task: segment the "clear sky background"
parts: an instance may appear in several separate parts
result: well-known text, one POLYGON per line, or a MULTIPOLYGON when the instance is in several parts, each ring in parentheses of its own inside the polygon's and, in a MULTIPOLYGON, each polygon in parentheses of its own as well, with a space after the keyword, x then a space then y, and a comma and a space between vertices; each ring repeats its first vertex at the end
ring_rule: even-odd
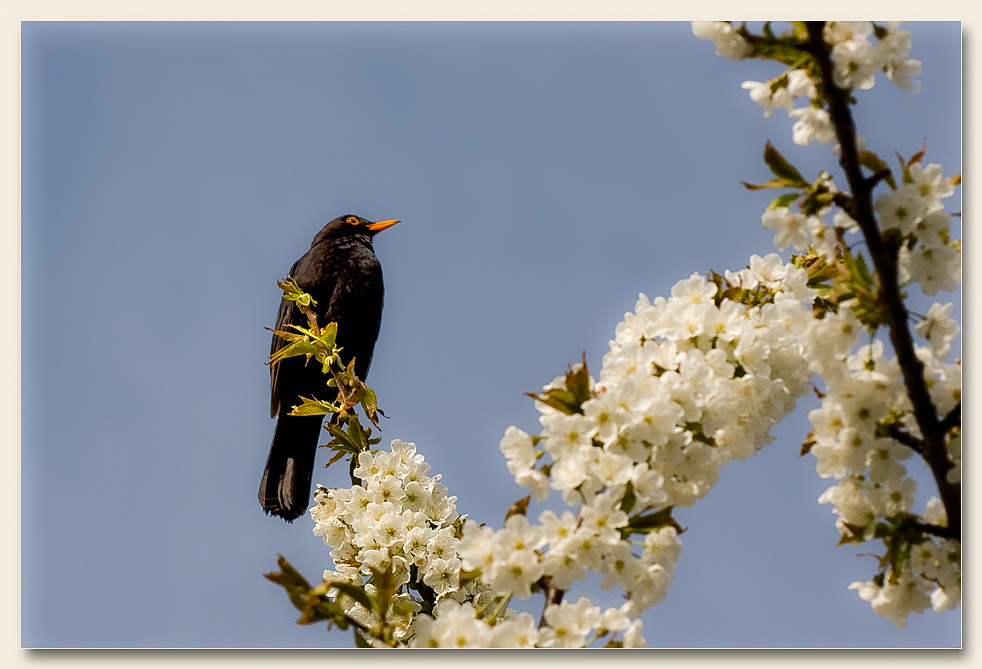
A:
MULTIPOLYGON (((375 239, 386 280, 386 308, 368 384, 379 393, 383 439, 413 440, 468 515, 499 528, 506 508, 526 492, 515 484, 496 445, 509 424, 538 432, 537 413, 523 391, 537 390, 585 353, 595 375, 617 324, 643 291, 653 298, 693 272, 739 268, 774 249, 759 217, 773 193, 749 193, 738 182, 768 179, 760 154, 768 138, 809 177, 826 168, 846 187, 828 146, 796 147, 783 110, 766 120, 739 83, 778 75, 777 63, 726 61, 684 23, 95 23, 25 23, 22 28, 22 645, 46 647, 349 647, 351 634, 295 625, 297 613, 282 590, 261 578, 281 552, 312 581, 331 563, 307 516, 291 525, 263 515, 256 494, 272 431, 265 360, 280 293, 276 286, 324 223, 343 213, 404 221, 375 239)), ((725 466, 718 486, 692 509, 678 510, 684 550, 668 598, 643 616, 650 647, 959 646, 961 610, 912 616, 906 631, 877 616, 847 585, 873 576, 878 545, 838 547, 831 506, 815 502, 832 481, 818 478, 812 457, 797 458, 814 398, 806 398, 757 457, 725 466)), ((912 155, 927 138, 927 160, 960 172, 960 25, 913 23, 913 56, 923 61, 922 92, 911 96, 880 76, 855 109, 860 132, 881 156, 912 155)), ((587 583, 569 593, 617 606, 619 592, 587 583)), ((315 472, 315 483, 345 485, 344 467, 315 472)), ((918 510, 934 489, 922 470, 918 510)), ((947 201, 949 211, 960 211, 960 192, 947 201)))

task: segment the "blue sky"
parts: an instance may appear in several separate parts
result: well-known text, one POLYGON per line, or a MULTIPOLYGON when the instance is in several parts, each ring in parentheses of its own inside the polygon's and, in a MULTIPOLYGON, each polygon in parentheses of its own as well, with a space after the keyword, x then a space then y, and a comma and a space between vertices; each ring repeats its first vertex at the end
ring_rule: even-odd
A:
MULTIPOLYGON (((783 111, 766 120, 739 83, 777 75, 776 63, 728 62, 681 23, 24 23, 22 29, 22 642, 24 646, 348 647, 350 634, 294 625, 296 613, 281 590, 261 578, 280 552, 312 580, 331 564, 327 550, 306 518, 291 525, 263 515, 255 497, 272 432, 265 361, 282 278, 322 225, 341 213, 404 221, 375 239, 386 280, 386 306, 369 380, 386 415, 381 437, 414 441, 469 516, 498 528, 506 508, 525 492, 514 484, 496 444, 509 424, 538 431, 537 413, 522 392, 539 389, 585 353, 595 373, 616 325, 641 292, 660 296, 694 271, 737 269, 774 249, 759 216, 773 194, 747 192, 738 182, 767 180, 760 154, 768 138, 807 175, 838 168, 827 146, 796 147, 783 111)), ((805 399, 758 457, 726 466, 710 496, 676 515, 685 527, 683 554, 668 599, 643 616, 651 647, 779 646, 914 647, 959 645, 961 611, 914 616, 901 632, 846 587, 875 573, 874 561, 840 546, 830 507, 815 500, 832 483, 815 475, 813 459, 796 457, 814 401, 805 399)), ((927 160, 960 172, 960 29, 957 23, 913 24, 913 57, 923 60, 922 92, 912 96, 880 78, 855 109, 860 132, 883 157, 913 154, 927 137, 927 160)), ((344 485, 341 467, 315 473, 316 483, 344 485)), ((616 604, 617 592, 580 587, 604 604, 616 604)), ((948 201, 949 212, 960 210, 960 193, 948 201)))

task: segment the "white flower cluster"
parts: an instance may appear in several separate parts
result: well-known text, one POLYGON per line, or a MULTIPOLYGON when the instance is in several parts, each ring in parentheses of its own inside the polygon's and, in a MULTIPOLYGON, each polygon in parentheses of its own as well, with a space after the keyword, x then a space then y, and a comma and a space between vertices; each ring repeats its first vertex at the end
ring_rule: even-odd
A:
MULTIPOLYGON (((821 407, 810 412, 812 449, 818 475, 840 481, 820 496, 819 503, 832 503, 839 532, 850 541, 872 539, 879 521, 911 512, 916 485, 902 462, 913 455, 912 449, 888 436, 891 427, 921 437, 896 358, 885 356, 882 340, 858 347, 864 329, 847 301, 838 310, 812 322, 804 334, 805 352, 810 369, 824 379, 825 389, 821 407)), ((955 290, 961 278, 960 242, 951 238, 950 219, 941 202, 955 191, 952 180, 943 178, 940 165, 909 164, 908 177, 900 187, 877 197, 875 205, 880 230, 903 236, 899 262, 900 281, 920 284, 924 294, 955 290)), ((933 603, 937 612, 956 607, 960 599, 959 544, 949 539, 939 544, 930 538, 918 546, 922 559, 912 561, 911 573, 890 574, 884 584, 856 583, 852 586, 881 615, 903 628, 910 613, 919 613, 933 603)), ((961 364, 945 362, 960 328, 952 316, 953 304, 934 304, 914 329, 930 346, 915 346, 915 353, 923 364, 930 397, 939 415, 946 415, 959 404, 961 396, 961 364)), ((779 208, 764 213, 763 225, 776 229, 775 245, 802 249, 809 241, 818 253, 834 257, 835 232, 816 216, 808 217, 779 208), (807 226, 811 239, 798 232, 807 226)), ((958 430, 948 436, 947 447, 953 466, 946 475, 949 483, 960 481, 961 442, 958 430)), ((925 522, 946 525, 942 507, 938 504, 920 516, 925 522)), ((836 216, 835 227, 853 231, 855 223, 841 212, 836 216)))
MULTIPOLYGON (((349 582, 361 586, 373 567, 383 571, 391 567, 399 586, 408 583, 413 572, 440 597, 450 596, 462 598, 478 594, 474 588, 458 590, 460 563, 457 553, 458 541, 454 524, 458 517, 455 504, 456 497, 448 497, 446 487, 439 482, 440 475, 428 476, 429 466, 413 444, 394 439, 390 452, 360 452, 354 475, 362 480, 364 484, 346 489, 316 489, 311 515, 315 523, 314 534, 323 537, 325 543, 332 547, 331 555, 337 571, 325 571, 324 580, 349 582)), ((398 626, 397 639, 410 635, 412 615, 421 608, 407 593, 395 596, 400 605, 394 608, 407 612, 398 626)), ((375 615, 350 598, 342 595, 341 600, 350 617, 369 627, 378 623, 375 615)))
MULTIPOLYGON (((789 246, 798 251, 805 251, 810 245, 820 255, 833 258, 838 244, 837 233, 857 231, 859 226, 846 214, 840 210, 835 214, 831 227, 821 218, 822 212, 818 215, 806 215, 799 211, 793 211, 785 206, 776 206, 765 210, 761 217, 763 228, 775 230, 773 242, 777 249, 783 251, 789 246)), ((830 177, 825 180, 825 186, 834 193, 834 185, 830 177)))
MULTIPOLYGON (((807 285, 807 273, 771 254, 764 258, 753 256, 747 269, 726 273, 726 282, 740 292, 755 293, 763 304, 752 306, 725 297, 716 304, 718 286, 697 273, 675 285, 669 299, 640 297, 635 310, 618 325, 592 398, 582 404, 582 414, 567 415, 539 401, 540 421, 545 428, 535 448, 531 437, 512 427, 501 442, 502 449, 519 484, 531 487, 537 499, 545 499, 549 487, 561 491, 567 504, 606 502, 611 489, 631 483, 637 509, 690 506, 716 484, 719 467, 735 459, 744 460, 772 440, 768 430, 793 409, 797 398, 805 392, 810 374, 801 346, 801 336, 811 320, 810 306, 815 294, 807 285), (548 481, 541 469, 535 471, 538 445, 552 460, 548 481)), ((562 385, 561 377, 545 389, 562 385)))
POLYGON ((897 230, 905 239, 898 260, 900 281, 918 283, 926 295, 933 296, 939 291, 953 292, 961 279, 961 262, 960 241, 951 238, 950 218, 941 201, 954 193, 953 180, 942 177, 942 166, 935 164, 923 165, 915 161, 908 168, 910 183, 905 183, 897 189, 877 196, 875 206, 880 229, 884 231, 897 230))
POLYGON ((859 88, 864 90, 874 87, 876 72, 883 71, 890 81, 902 89, 915 93, 919 92, 921 84, 911 78, 921 73, 921 62, 909 57, 911 46, 911 35, 909 31, 899 29, 899 22, 886 22, 882 28, 883 32, 874 46, 868 39, 874 34, 874 23, 861 21, 839 21, 826 24, 825 39, 833 45, 831 56, 834 68, 833 74, 836 86, 844 89, 859 88))
POLYGON ((901 425, 913 424, 909 401, 896 359, 884 357, 882 340, 862 347, 855 353, 849 354, 863 330, 849 309, 841 309, 838 314, 828 314, 806 333, 806 340, 813 368, 824 377, 826 388, 821 407, 808 413, 813 427, 811 452, 817 460, 816 471, 823 478, 833 477, 842 482, 822 494, 819 503, 833 503, 839 517, 837 525, 843 535, 865 539, 872 538, 876 520, 911 511, 916 485, 901 462, 913 454, 913 450, 889 438, 877 436, 877 426, 896 422, 902 417, 901 425))
MULTIPOLYGON (((840 480, 819 497, 819 503, 832 503, 837 527, 845 539, 857 542, 872 539, 880 520, 911 513, 916 485, 901 462, 914 455, 911 448, 883 435, 882 428, 894 425, 920 437, 896 359, 885 357, 881 340, 850 353, 862 330, 849 309, 843 309, 816 322, 806 333, 806 349, 812 368, 824 378, 827 388, 820 408, 808 413, 813 427, 811 453, 817 458, 816 469, 820 476, 840 480)), ((937 612, 957 607, 960 601, 960 548, 957 541, 947 539, 938 544, 930 537, 916 548, 910 571, 896 574, 891 570, 886 585, 853 583, 862 598, 871 602, 874 611, 903 628, 910 612, 920 613, 933 602, 937 612)), ((938 359, 936 349, 918 346, 915 351, 923 363, 932 401, 942 415, 953 410, 961 398, 961 367, 938 359)), ((956 465, 948 474, 949 483, 960 478, 960 437, 956 435, 948 440, 949 456, 956 465)), ((922 522, 947 526, 943 508, 936 499, 921 516, 922 522)))
POLYGON ((548 606, 542 615, 547 626, 537 629, 532 614, 521 613, 497 620, 493 626, 477 616, 477 612, 471 604, 445 600, 436 607, 433 617, 421 616, 417 619, 415 636, 412 646, 422 648, 448 647, 463 648, 581 648, 595 639, 610 634, 622 633, 619 646, 629 648, 643 648, 647 645, 640 633, 642 622, 631 618, 627 613, 628 603, 619 608, 610 608, 603 612, 584 597, 573 604, 565 602, 548 606))
MULTIPOLYGON (((907 169, 908 181, 878 196, 874 205, 881 231, 899 233, 904 239, 898 258, 899 281, 919 284, 925 295, 933 296, 939 291, 952 292, 961 280, 961 241, 952 237, 951 215, 946 212, 942 200, 952 195, 955 187, 952 179, 943 177, 941 165, 912 162, 907 169)), ((806 215, 783 206, 768 208, 762 215, 762 224, 766 228, 775 230, 774 244, 780 250, 790 247, 802 252, 810 246, 819 254, 834 258, 839 233, 858 231, 858 225, 843 210, 837 212, 830 227, 819 215, 806 215)), ((950 317, 950 308, 944 314, 936 304, 921 327, 942 357, 950 350, 950 342, 957 333, 957 325, 950 317)), ((824 182, 831 193, 836 189, 828 176, 824 182)))
MULTIPOLYGON (((849 587, 856 590, 862 599, 869 602, 877 614, 888 619, 901 629, 906 627, 908 617, 912 612, 921 613, 930 606, 938 613, 957 608, 961 601, 961 547, 958 541, 951 539, 938 540, 932 537, 913 547, 911 555, 911 571, 882 581, 854 582, 849 587)), ((928 515, 932 506, 944 513, 938 498, 932 498, 924 515, 928 515)))
MULTIPOLYGON (((921 86, 911 78, 921 72, 921 62, 910 58, 911 32, 899 29, 898 22, 888 22, 878 28, 879 36, 875 45, 868 40, 875 33, 872 22, 830 22, 825 28, 825 39, 832 45, 831 54, 835 84, 844 89, 869 89, 875 84, 875 73, 881 71, 901 89, 917 93, 921 86)), ((796 121, 792 129, 792 138, 797 145, 805 146, 814 141, 824 145, 836 141, 835 130, 828 113, 816 98, 816 88, 804 69, 794 69, 766 82, 746 81, 741 86, 749 91, 751 99, 762 107, 767 118, 775 109, 784 108, 796 121), (807 105, 794 108, 795 98, 806 98, 807 105)), ((713 40, 718 54, 725 55, 732 60, 739 60, 748 56, 752 47, 726 22, 692 22, 692 31, 696 37, 713 40)), ((865 139, 856 137, 861 149, 865 144, 865 139)))
MULTIPOLYGON (((912 449, 887 436, 891 426, 921 437, 896 359, 885 357, 882 340, 857 348, 864 329, 852 309, 852 302, 843 302, 838 312, 813 320, 804 331, 804 350, 810 370, 822 377, 826 386, 821 408, 808 413, 813 426, 810 438, 819 476, 840 480, 819 498, 820 503, 833 503, 839 531, 849 541, 872 539, 878 525, 883 519, 911 513, 916 486, 902 462, 913 455, 912 449)), ((875 204, 880 230, 904 237, 898 261, 900 281, 919 283, 924 293, 932 296, 939 290, 954 291, 961 279, 960 241, 951 238, 950 220, 941 201, 955 191, 952 180, 943 178, 940 165, 909 164, 903 185, 878 197, 875 204)), ((921 612, 933 602, 938 612, 959 605, 960 579, 957 562, 946 571, 914 572, 894 575, 881 587, 872 582, 853 585, 876 612, 903 628, 910 612, 921 612)), ((961 365, 945 362, 960 326, 951 316, 953 304, 934 304, 914 331, 929 342, 930 347, 918 346, 914 351, 925 367, 925 377, 935 409, 943 416, 955 408, 961 399, 961 365)), ((808 249, 834 259, 839 235, 857 230, 856 223, 840 210, 829 227, 816 215, 809 216, 777 206, 762 214, 763 227, 776 230, 774 243, 781 251, 789 245, 800 251, 808 249)), ((948 455, 954 465, 947 475, 949 484, 960 480, 960 435, 957 431, 948 437, 948 455)), ((922 547, 957 555, 959 550, 943 549, 929 538, 922 547)))
MULTIPOLYGON (((793 410, 797 398, 806 392, 810 373, 800 340, 811 319, 812 290, 807 287, 807 273, 772 254, 763 259, 754 255, 748 268, 725 274, 731 297, 742 296, 753 305, 725 297, 715 300, 720 287, 697 273, 673 286, 669 299, 640 297, 636 308, 617 327, 598 380, 578 412, 569 413, 537 401, 543 432, 535 437, 511 426, 499 445, 518 484, 531 488, 537 501, 547 498, 550 488, 561 492, 565 503, 580 506, 578 514, 544 511, 534 526, 523 516, 512 516, 499 532, 467 522, 460 552, 465 569, 481 569, 482 579, 495 592, 528 597, 530 586, 546 575, 555 588, 566 589, 589 570, 604 574, 603 588, 617 585, 624 591, 635 617, 664 598, 682 548, 673 526, 646 527, 644 520, 671 506, 691 506, 716 484, 720 467, 734 459, 744 460, 773 439, 769 429, 793 410), (631 533, 646 534, 643 543, 628 540, 631 533)), ((544 388, 548 392, 566 386, 562 376, 544 388)))
MULTIPOLYGON (((880 520, 911 512, 916 485, 902 462, 913 455, 912 449, 885 435, 891 425, 920 438, 899 366, 894 358, 886 358, 881 340, 857 349, 864 329, 847 301, 834 313, 828 313, 808 326, 803 340, 810 370, 823 378, 826 386, 821 408, 808 414, 814 428, 810 436, 819 476, 840 480, 819 498, 819 503, 833 503, 839 531, 848 540, 860 541, 872 538, 880 520)), ((919 284, 926 295, 955 290, 961 279, 961 241, 952 238, 951 218, 940 201, 954 193, 953 180, 943 178, 940 165, 912 162, 900 187, 879 196, 874 203, 880 230, 904 237, 898 260, 899 281, 919 284)), ((853 584, 863 599, 870 601, 875 611, 903 628, 910 612, 921 612, 934 601, 936 611, 957 607, 960 597, 960 578, 957 562, 938 576, 916 571, 892 576, 882 587, 873 582, 853 584)), ((944 416, 957 406, 961 392, 961 365, 945 362, 960 328, 952 316, 953 304, 934 304, 914 330, 931 345, 914 349, 925 368, 925 377, 935 409, 944 416)), ((789 246, 799 251, 808 249, 832 259, 842 234, 859 230, 855 222, 840 210, 829 227, 818 215, 807 216, 784 207, 773 207, 762 214, 763 227, 775 230, 774 244, 780 251, 789 246)), ((960 481, 960 432, 948 436, 948 455, 954 465, 947 475, 948 483, 960 481)), ((929 538, 926 543, 949 556, 959 550, 942 549, 929 538)))

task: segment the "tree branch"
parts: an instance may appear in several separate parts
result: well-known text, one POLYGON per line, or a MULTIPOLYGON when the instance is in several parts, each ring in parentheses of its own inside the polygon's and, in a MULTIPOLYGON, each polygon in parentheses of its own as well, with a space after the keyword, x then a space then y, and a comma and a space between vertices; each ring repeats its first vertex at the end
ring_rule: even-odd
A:
POLYGON ((545 600, 542 613, 540 617, 539 628, 545 626, 544 615, 547 609, 551 605, 558 605, 562 600, 565 594, 565 590, 557 588, 552 584, 552 579, 548 576, 544 576, 539 582, 541 588, 545 596, 545 600))
POLYGON ((946 455, 945 433, 927 389, 924 377, 924 366, 915 354, 912 336, 908 326, 908 312, 900 293, 897 268, 897 249, 884 243, 873 213, 871 192, 876 179, 864 179, 861 172, 856 141, 856 130, 848 101, 848 93, 835 86, 829 50, 823 39, 824 22, 806 22, 812 51, 821 72, 820 90, 826 101, 840 147, 840 163, 853 195, 853 217, 860 227, 879 280, 879 297, 886 309, 891 340, 924 444, 922 455, 933 472, 950 526, 960 539, 961 521, 961 485, 948 483, 945 477, 952 464, 946 455))
POLYGON ((942 538, 959 539, 959 533, 956 528, 936 525, 926 524, 914 521, 913 526, 925 533, 931 534, 942 538))
POLYGON ((894 424, 889 427, 889 431, 890 435, 894 440, 911 448, 916 452, 923 455, 925 447, 924 442, 894 424))
POLYGON ((955 427, 961 428, 961 406, 960 401, 955 407, 940 423, 940 427, 945 434, 955 427))
POLYGON ((881 171, 874 174, 865 180, 865 184, 870 191, 881 181, 891 174, 890 169, 886 169, 881 171))

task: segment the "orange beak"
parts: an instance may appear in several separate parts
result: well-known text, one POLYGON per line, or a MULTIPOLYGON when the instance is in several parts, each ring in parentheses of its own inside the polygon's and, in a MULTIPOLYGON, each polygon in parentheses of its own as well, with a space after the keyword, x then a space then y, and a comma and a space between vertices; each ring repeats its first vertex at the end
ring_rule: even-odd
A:
POLYGON ((367 226, 368 229, 374 232, 379 232, 388 228, 400 222, 399 220, 387 220, 374 223, 367 226))

